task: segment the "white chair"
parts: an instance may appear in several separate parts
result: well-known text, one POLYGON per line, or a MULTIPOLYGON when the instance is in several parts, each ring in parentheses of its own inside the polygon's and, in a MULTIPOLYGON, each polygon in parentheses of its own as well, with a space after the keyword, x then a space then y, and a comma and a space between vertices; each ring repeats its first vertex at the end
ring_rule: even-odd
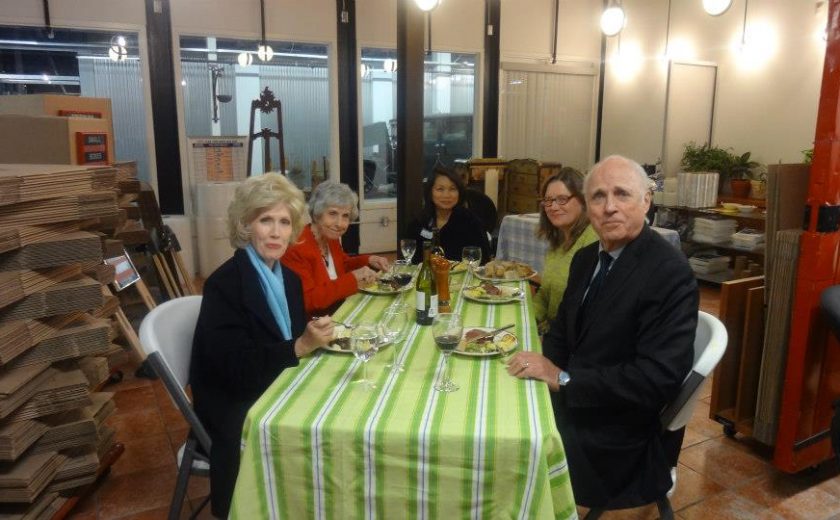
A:
MULTIPOLYGON (((692 415, 700 396, 703 383, 712 372, 723 356, 728 342, 728 335, 725 327, 719 319, 705 312, 699 311, 694 343, 694 359, 692 369, 684 380, 675 399, 662 410, 660 418, 664 431, 675 432, 686 426, 692 415)), ((672 520, 674 515, 669 498, 676 486, 676 468, 671 469, 673 485, 667 495, 656 501, 661 520, 672 520)), ((594 520, 602 514, 603 510, 593 509, 585 516, 586 520, 594 520)), ((675 465, 678 452, 672 457, 675 465)), ((678 446, 674 449, 679 450, 678 446)))
MULTIPOLYGON (((211 442, 209 436, 193 410, 185 389, 188 383, 193 336, 202 300, 201 296, 188 296, 168 301, 152 309, 142 322, 139 335, 141 343, 151 365, 164 384, 171 397, 191 428, 191 432, 178 454, 178 474, 176 486, 171 503, 168 518, 174 520, 179 519, 190 475, 209 477, 209 459, 197 450, 199 443, 206 454, 210 453, 211 442)), ((208 498, 203 501, 190 518, 194 518, 207 502, 208 498)))

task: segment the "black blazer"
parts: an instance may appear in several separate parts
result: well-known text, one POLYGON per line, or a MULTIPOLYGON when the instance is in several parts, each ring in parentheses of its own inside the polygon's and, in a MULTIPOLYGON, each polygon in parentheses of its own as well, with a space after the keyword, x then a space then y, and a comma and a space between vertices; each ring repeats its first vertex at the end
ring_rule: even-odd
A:
POLYGON ((246 252, 241 249, 209 276, 204 286, 202 303, 194 337, 190 370, 190 380, 195 411, 213 441, 210 455, 212 509, 215 516, 226 518, 239 467, 240 437, 246 413, 256 400, 286 367, 299 365, 294 350, 295 339, 303 333, 306 325, 301 284, 297 274, 282 266, 284 283, 291 321, 292 339, 284 340, 266 301, 255 270, 246 252))
MULTIPOLYGON (((469 210, 461 206, 455 206, 447 223, 439 231, 439 240, 447 258, 451 260, 461 260, 463 246, 479 246, 482 251, 482 264, 488 262, 492 253, 487 234, 481 221, 469 210)), ((417 242, 417 248, 413 260, 415 264, 423 261, 423 240, 431 240, 431 234, 426 237, 421 234, 424 229, 429 233, 434 222, 434 217, 428 218, 422 217, 410 223, 408 230, 408 238, 414 238, 417 242)))
POLYGON ((568 372, 572 380, 553 397, 558 425, 566 450, 576 502, 589 507, 635 507, 661 498, 670 487, 669 464, 663 445, 659 415, 663 407, 673 399, 693 363, 693 347, 699 302, 697 285, 685 256, 646 225, 639 236, 628 244, 611 267, 597 300, 591 304, 582 322, 578 325, 578 310, 597 263, 598 242, 580 250, 572 260, 568 286, 556 317, 544 340, 544 352, 554 363, 568 372))

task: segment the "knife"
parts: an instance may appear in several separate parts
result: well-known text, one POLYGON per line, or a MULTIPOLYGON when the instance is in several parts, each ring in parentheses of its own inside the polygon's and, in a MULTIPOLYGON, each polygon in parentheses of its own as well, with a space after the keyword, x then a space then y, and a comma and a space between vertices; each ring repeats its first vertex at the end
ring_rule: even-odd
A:
POLYGON ((516 325, 512 323, 507 325, 506 325, 490 331, 481 335, 465 340, 469 343, 472 343, 486 338, 495 336, 500 332, 511 328, 516 325))

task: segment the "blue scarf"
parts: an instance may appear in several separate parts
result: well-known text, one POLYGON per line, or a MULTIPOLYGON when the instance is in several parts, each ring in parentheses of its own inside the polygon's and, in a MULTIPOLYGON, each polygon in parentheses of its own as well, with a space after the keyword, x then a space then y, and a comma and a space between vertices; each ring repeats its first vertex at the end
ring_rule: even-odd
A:
POLYGON ((272 271, 259 256, 250 243, 245 249, 251 262, 257 273, 259 281, 269 307, 285 340, 291 339, 291 323, 288 305, 286 297, 281 265, 279 261, 275 263, 272 271))

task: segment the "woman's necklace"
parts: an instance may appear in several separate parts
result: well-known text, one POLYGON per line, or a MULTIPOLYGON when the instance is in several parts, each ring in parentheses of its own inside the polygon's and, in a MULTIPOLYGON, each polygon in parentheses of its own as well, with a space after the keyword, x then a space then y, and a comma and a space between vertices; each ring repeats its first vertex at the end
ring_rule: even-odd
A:
POLYGON ((329 244, 324 241, 321 236, 317 229, 313 226, 312 231, 320 250, 323 260, 326 265, 329 265, 329 244))

